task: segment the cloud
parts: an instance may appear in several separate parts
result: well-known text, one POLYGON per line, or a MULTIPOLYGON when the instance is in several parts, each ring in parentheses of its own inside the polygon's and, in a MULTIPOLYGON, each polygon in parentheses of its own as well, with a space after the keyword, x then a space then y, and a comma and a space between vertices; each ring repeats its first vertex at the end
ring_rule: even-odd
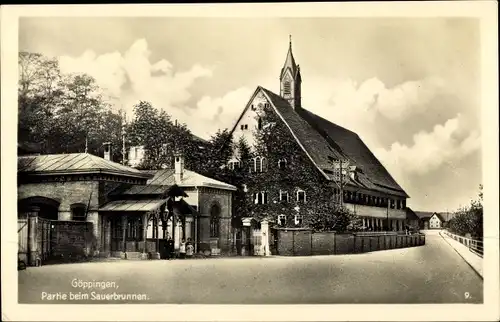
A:
POLYGON ((200 126, 198 126, 200 134, 207 133, 214 133, 218 129, 231 128, 234 124, 246 105, 252 94, 255 89, 251 89, 247 87, 242 87, 226 93, 223 97, 214 98, 207 96, 202 97, 198 102, 196 115, 200 120, 200 126))
POLYGON ((468 129, 466 119, 459 114, 454 118, 447 121, 443 124, 439 124, 435 126, 432 132, 427 132, 421 131, 413 136, 413 144, 410 146, 396 142, 388 149, 377 149, 373 152, 389 169, 397 179, 408 182, 410 177, 416 175, 420 176, 428 174, 446 165, 452 164, 480 149, 481 145, 481 141, 480 134, 476 131, 468 129))
POLYGON ((122 105, 129 116, 133 114, 133 105, 142 100, 148 101, 156 107, 164 110, 173 117, 189 124, 190 112, 185 105, 191 97, 190 89, 198 79, 211 77, 213 73, 213 68, 194 64, 189 70, 174 71, 174 67, 166 58, 153 63, 150 59, 151 52, 145 39, 137 39, 125 53, 116 52, 99 55, 90 50, 85 51, 80 57, 63 56, 59 58, 61 71, 65 73, 86 73, 94 77, 97 83, 110 97, 114 97, 118 106, 122 105))

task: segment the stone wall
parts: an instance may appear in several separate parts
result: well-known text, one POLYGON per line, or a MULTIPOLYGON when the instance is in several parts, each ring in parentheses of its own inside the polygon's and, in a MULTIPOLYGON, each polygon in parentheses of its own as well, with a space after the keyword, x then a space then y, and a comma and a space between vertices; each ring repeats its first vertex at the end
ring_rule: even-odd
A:
POLYGON ((278 230, 279 235, 277 249, 278 255, 287 256, 331 255, 336 254, 351 254, 410 247, 420 246, 425 244, 425 236, 416 234, 412 235, 405 235, 393 233, 389 235, 383 234, 371 234, 365 233, 360 235, 352 234, 338 234, 331 232, 313 232, 306 230, 288 229, 290 230, 278 230))
POLYGON ((100 247, 100 224, 99 215, 97 211, 99 206, 100 193, 99 188, 100 182, 96 181, 68 181, 66 182, 54 182, 32 183, 25 183, 18 186, 18 200, 33 197, 43 197, 55 200, 60 203, 58 210, 58 219, 62 221, 67 221, 72 220, 71 205, 78 204, 89 205, 89 210, 87 214, 87 222, 92 222, 93 238, 93 249, 97 251, 100 247))

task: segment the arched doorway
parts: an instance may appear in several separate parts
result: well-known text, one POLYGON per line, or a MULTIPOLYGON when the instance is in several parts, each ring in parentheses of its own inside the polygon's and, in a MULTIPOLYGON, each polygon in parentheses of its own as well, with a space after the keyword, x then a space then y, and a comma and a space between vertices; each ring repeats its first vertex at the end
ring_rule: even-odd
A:
POLYGON ((38 211, 38 217, 51 220, 58 220, 58 211, 60 203, 56 200, 50 198, 39 196, 35 196, 22 199, 18 201, 18 216, 23 216, 21 215, 32 211, 35 207, 38 211))

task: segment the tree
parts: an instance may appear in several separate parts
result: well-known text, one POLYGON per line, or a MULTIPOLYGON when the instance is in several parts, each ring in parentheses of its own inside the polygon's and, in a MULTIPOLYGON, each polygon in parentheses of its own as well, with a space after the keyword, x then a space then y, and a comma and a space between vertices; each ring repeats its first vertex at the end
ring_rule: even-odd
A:
POLYGON ((482 185, 480 185, 478 199, 476 200, 472 200, 470 205, 459 209, 455 212, 455 216, 450 220, 449 227, 452 232, 460 235, 465 236, 469 234, 474 238, 483 239, 483 207, 482 203, 483 199, 482 185))
POLYGON ((52 119, 63 94, 61 83, 61 75, 57 59, 50 59, 37 53, 20 52, 18 58, 19 73, 18 102, 19 121, 18 126, 18 141, 25 142, 43 143, 49 135, 49 130, 53 126, 52 119))
POLYGON ((168 167, 173 167, 174 155, 178 153, 183 154, 185 162, 185 167, 196 172, 200 171, 207 167, 207 156, 209 160, 212 149, 201 139, 194 136, 185 124, 178 123, 178 121, 172 122, 171 116, 162 110, 158 110, 146 101, 142 101, 134 106, 134 118, 127 128, 128 145, 140 145, 144 147, 145 152, 145 156, 139 167, 143 169, 156 169, 168 167))
MULTIPOLYGON (((19 111, 18 138, 20 142, 36 143, 40 146, 42 154, 55 153, 87 152, 102 156, 102 144, 109 141, 116 147, 120 146, 121 125, 122 121, 120 116, 112 111, 111 107, 102 99, 101 90, 93 78, 85 74, 62 74, 59 69, 58 60, 54 58, 49 58, 37 53, 20 52, 19 57, 19 84, 18 91, 19 111)), ((116 161, 121 159, 120 148, 114 148, 112 158, 116 161)))

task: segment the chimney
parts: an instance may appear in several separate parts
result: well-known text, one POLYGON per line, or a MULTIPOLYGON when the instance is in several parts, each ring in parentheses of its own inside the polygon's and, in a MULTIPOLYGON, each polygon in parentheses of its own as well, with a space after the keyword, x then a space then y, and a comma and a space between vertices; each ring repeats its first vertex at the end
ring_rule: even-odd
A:
POLYGON ((103 142, 104 150, 104 159, 110 161, 111 161, 111 142, 105 142, 104 144, 103 142))
POLYGON ((175 179, 175 183, 177 184, 181 184, 183 179, 184 167, 184 159, 182 154, 178 152, 174 155, 175 159, 175 173, 174 171, 175 179))

